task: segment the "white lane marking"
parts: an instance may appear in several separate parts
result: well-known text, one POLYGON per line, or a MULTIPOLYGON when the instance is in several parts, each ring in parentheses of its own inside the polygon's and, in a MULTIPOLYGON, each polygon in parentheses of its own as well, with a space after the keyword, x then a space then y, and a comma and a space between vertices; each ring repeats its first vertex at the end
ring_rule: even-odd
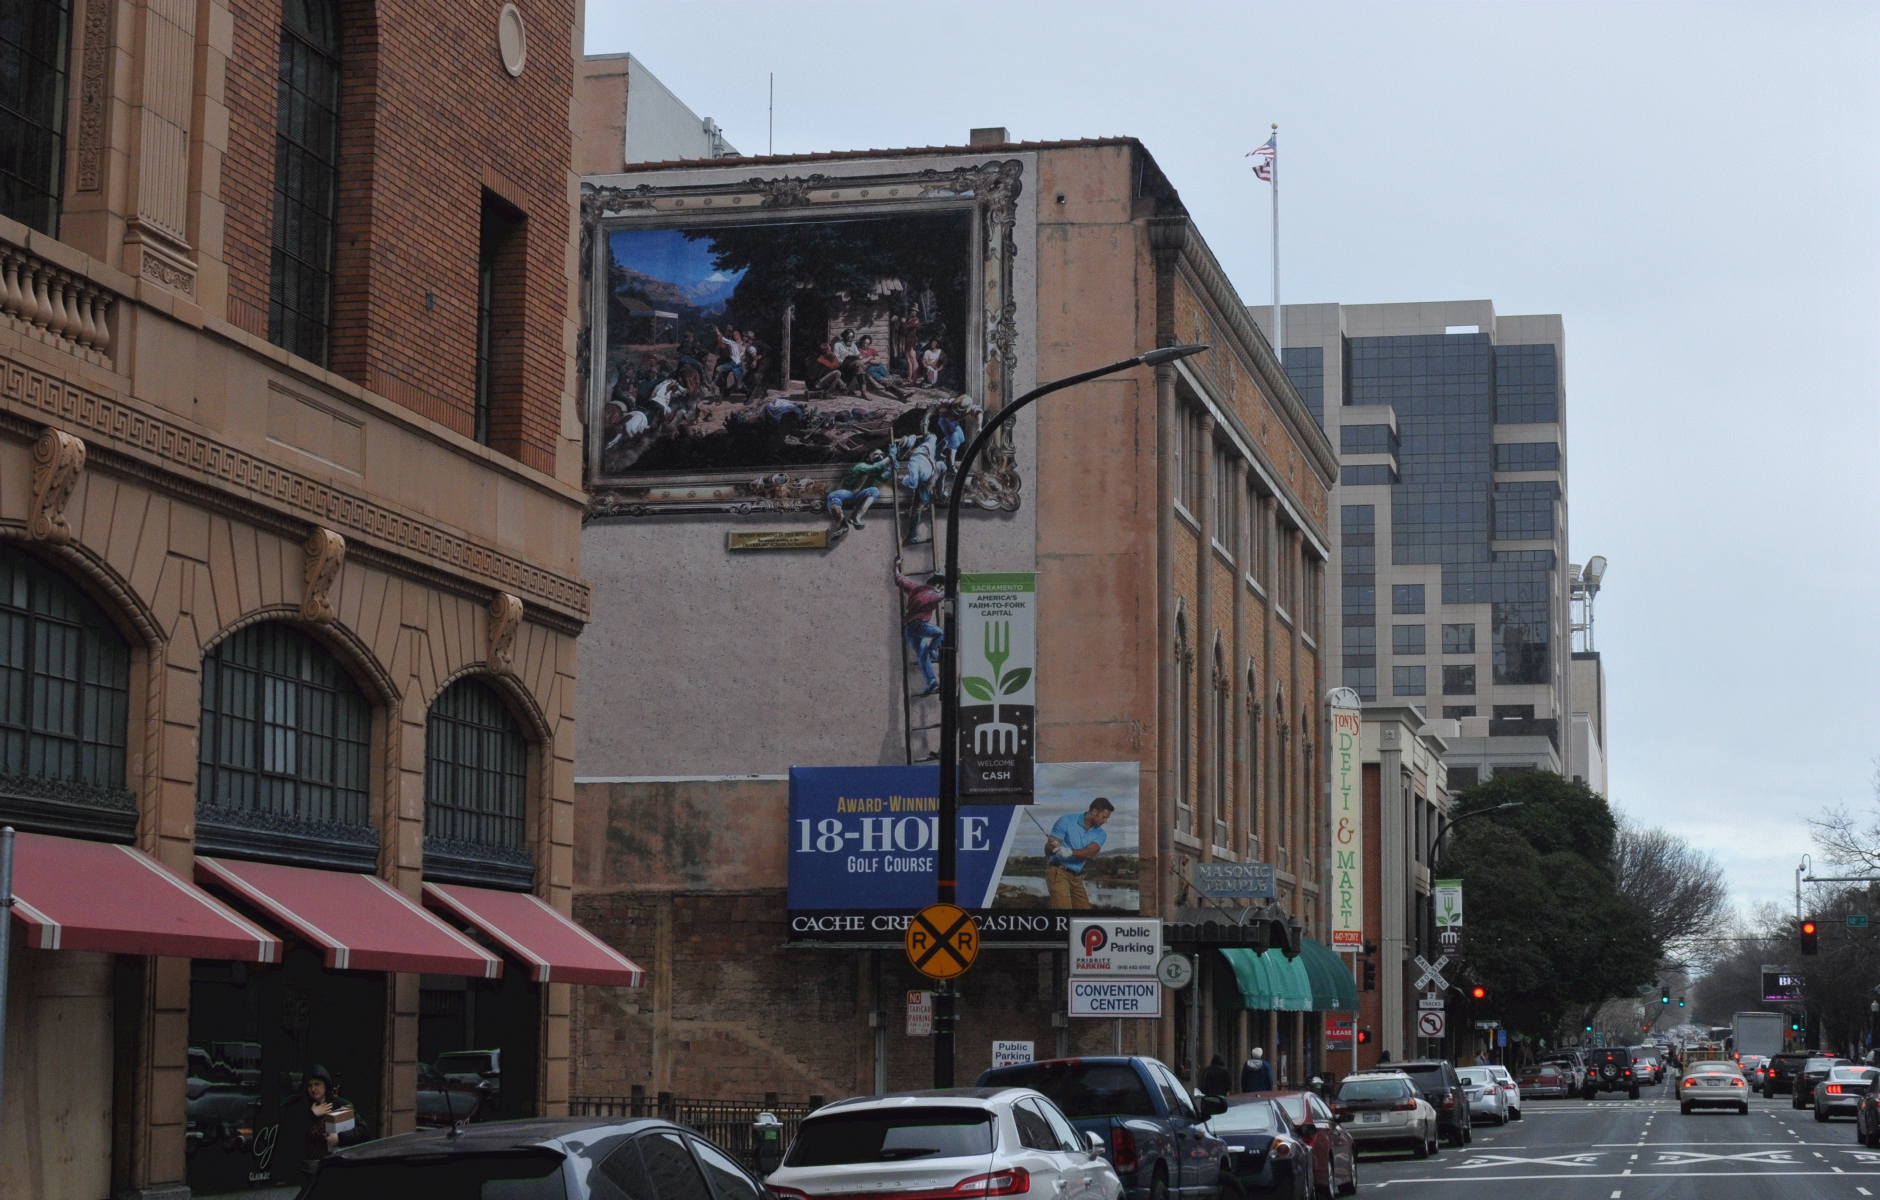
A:
POLYGON ((1788 1150, 1771 1150, 1729 1155, 1708 1154, 1680 1150, 1660 1153, 1656 1165, 1688 1165, 1703 1162, 1715 1162, 1734 1161, 1775 1165, 1796 1165, 1788 1150))
POLYGON ((1619 1188, 1612 1191, 1609 1200, 1621 1200, 1622 1192, 1619 1188))
POLYGON ((1863 1196, 1870 1196, 1873 1194, 1866 1189, 1867 1188, 1857 1186, 1856 1191, 1863 1196))

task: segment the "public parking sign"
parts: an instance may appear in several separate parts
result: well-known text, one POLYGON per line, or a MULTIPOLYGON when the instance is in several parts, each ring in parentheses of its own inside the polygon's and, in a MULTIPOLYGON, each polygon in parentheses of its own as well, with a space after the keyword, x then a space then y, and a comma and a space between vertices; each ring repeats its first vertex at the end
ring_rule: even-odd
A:
POLYGON ((1154 979, 1162 955, 1162 922, 1158 919, 1130 918, 1093 919, 1079 918, 1070 921, 1070 976, 1154 979))

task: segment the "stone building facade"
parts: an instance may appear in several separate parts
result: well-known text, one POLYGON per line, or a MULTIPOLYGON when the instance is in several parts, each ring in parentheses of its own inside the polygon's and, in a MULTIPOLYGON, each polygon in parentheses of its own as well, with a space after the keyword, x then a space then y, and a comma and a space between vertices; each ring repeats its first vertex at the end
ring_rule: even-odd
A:
POLYGON ((34 151, 0 191, 0 618, 9 691, 0 708, 0 821, 22 829, 21 860, 73 842, 115 842, 163 864, 179 896, 192 890, 276 937, 275 959, 242 963, 65 948, 43 923, 13 942, 0 1196, 52 1200, 200 1194, 298 1182, 299 1145, 267 1160, 268 1121, 313 1065, 325 1065, 378 1133, 413 1129, 444 1092, 422 1065, 500 1025, 511 1049, 505 1112, 566 1112, 570 984, 532 982, 528 967, 418 906, 431 881, 531 893, 566 914, 573 889, 575 642, 589 611, 580 563, 581 445, 574 351, 571 100, 577 5, 375 4, 357 0, 208 0, 201 4, 33 1, 33 105, 4 99, 34 151), (413 969, 360 970, 204 871, 291 868, 318 893, 368 876, 397 911, 507 968, 499 981, 413 969))
MULTIPOLYGON (((1163 345, 1206 341, 1210 352, 1158 370, 1137 369, 1049 397, 1019 416, 978 480, 963 530, 963 569, 1036 572, 1038 593, 1037 756, 1041 763, 1129 763, 1141 802, 1141 913, 1197 923, 1207 915, 1187 882, 1197 861, 1273 862, 1282 909, 1306 936, 1324 939, 1325 793, 1323 614, 1328 508, 1337 459, 1148 150, 1131 139, 1015 144, 993 129, 956 148, 648 165, 583 181, 592 278, 641 287, 607 260, 616 231, 719 220, 866 221, 907 203, 977 221, 972 286, 987 298, 968 322, 966 391, 989 412, 1037 384, 1163 345)), ((662 426, 628 378, 641 356, 670 354, 656 316, 654 342, 590 366, 590 510, 582 549, 596 614, 581 640, 575 914, 652 971, 644 994, 588 989, 575 1014, 574 1089, 580 1095, 835 1096, 931 1082, 931 1042, 905 1033, 904 993, 925 986, 897 947, 808 945, 786 921, 791 767, 918 764, 932 748, 893 573, 924 573, 926 548, 906 538, 916 485, 887 484, 860 525, 828 529, 841 470, 778 469, 639 475, 613 472, 613 449, 662 426)), ((1031 1040, 1039 1054, 1136 1050, 1182 1067, 1263 1044, 1286 1053, 1295 1079, 1318 1048, 1309 1013, 1254 1011, 1216 993, 1216 958, 1203 947, 1203 980, 1152 1021, 1067 1020, 1063 942, 988 948, 963 983, 956 1078, 969 1083, 988 1063, 992 1038, 1031 1040)), ((803 375, 824 326, 803 334, 812 301, 798 286, 795 324, 755 330, 761 357, 788 370, 750 401, 712 399, 701 420, 802 422, 811 437, 848 406, 803 375)), ((879 378, 915 390, 899 361, 879 378)), ((590 321, 612 301, 591 282, 590 321)))

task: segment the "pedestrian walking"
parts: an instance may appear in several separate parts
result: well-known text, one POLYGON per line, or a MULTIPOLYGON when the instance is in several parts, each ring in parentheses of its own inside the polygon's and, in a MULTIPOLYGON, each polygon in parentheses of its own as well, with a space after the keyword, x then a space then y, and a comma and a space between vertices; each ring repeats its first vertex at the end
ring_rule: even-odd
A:
POLYGON ((1255 1046, 1241 1072, 1240 1087, 1241 1092, 1261 1092, 1274 1090, 1273 1077, 1271 1065, 1264 1058, 1263 1049, 1255 1046))
POLYGON ((1211 1062, 1203 1071, 1201 1079, 1201 1091, 1208 1096, 1225 1096, 1232 1087, 1232 1077, 1222 1054, 1216 1053, 1211 1062))

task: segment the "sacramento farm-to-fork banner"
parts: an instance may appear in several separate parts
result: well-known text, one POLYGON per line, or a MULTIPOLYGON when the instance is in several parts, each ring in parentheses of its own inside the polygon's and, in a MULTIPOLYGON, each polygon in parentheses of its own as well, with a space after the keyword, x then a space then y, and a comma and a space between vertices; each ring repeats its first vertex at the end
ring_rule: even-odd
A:
MULTIPOLYGON (((1137 914, 1140 909, 1139 762, 1037 763, 1031 804, 962 804, 956 824, 959 905, 973 912, 986 944, 1060 949, 1067 943, 1070 917, 1083 914, 1137 914)), ((937 898, 938 768, 929 766, 791 768, 788 885, 789 942, 901 948, 907 919, 937 898)))
POLYGON ((958 623, 961 649, 959 778, 961 795, 1029 805, 1032 798, 1035 749, 1036 577, 1032 572, 962 574, 959 581, 960 611, 958 623))

